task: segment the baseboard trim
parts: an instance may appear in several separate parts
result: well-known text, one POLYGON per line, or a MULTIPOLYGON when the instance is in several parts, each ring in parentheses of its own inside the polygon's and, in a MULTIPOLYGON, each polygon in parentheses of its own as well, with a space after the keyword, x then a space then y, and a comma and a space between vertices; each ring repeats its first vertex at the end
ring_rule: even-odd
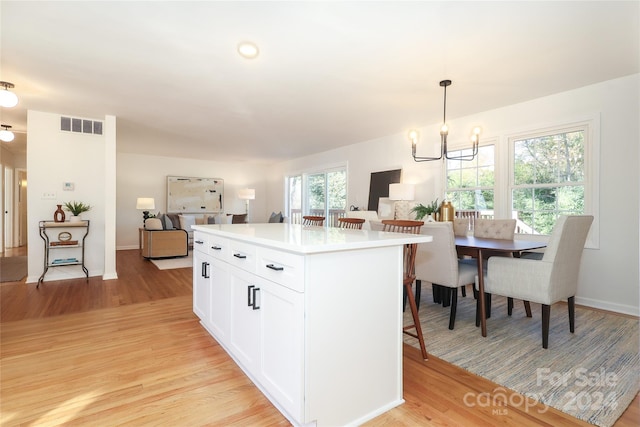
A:
POLYGON ((588 298, 580 297, 576 296, 575 300, 576 304, 598 309, 629 315, 636 316, 640 316, 640 308, 637 306, 626 305, 596 300, 588 298))

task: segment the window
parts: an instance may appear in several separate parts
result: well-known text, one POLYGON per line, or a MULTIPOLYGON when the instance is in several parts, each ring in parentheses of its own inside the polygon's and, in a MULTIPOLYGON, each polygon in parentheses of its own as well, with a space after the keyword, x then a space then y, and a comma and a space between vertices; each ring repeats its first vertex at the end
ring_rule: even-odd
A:
POLYGON ((292 223, 301 223, 302 215, 316 215, 326 217, 325 226, 337 226, 338 218, 345 216, 347 196, 346 192, 347 186, 347 180, 346 167, 339 167, 320 171, 287 177, 287 198, 288 202, 287 213, 292 223))
MULTIPOLYGON (((459 160, 446 160, 446 199, 451 201, 459 215, 474 217, 481 215, 494 215, 495 160, 495 145, 479 146, 478 155, 471 161, 459 160)), ((465 155, 464 150, 449 152, 453 156, 465 155)))
MULTIPOLYGON (((549 236, 559 215, 593 214, 594 220, 586 247, 597 248, 599 243, 598 227, 598 214, 599 196, 598 190, 599 116, 595 115, 583 120, 496 138, 494 145, 480 146, 477 157, 473 161, 447 160, 445 164, 445 195, 453 204, 459 216, 471 217, 471 228, 476 217, 517 219, 516 233, 532 236, 549 236)), ((462 151, 451 151, 451 155, 460 155, 466 152, 462 151)))
POLYGON ((512 147, 510 188, 512 209, 521 226, 520 233, 550 235, 558 215, 573 215, 585 213, 585 187, 586 179, 585 150, 587 131, 585 126, 548 133, 543 133, 510 139, 510 146, 512 147))

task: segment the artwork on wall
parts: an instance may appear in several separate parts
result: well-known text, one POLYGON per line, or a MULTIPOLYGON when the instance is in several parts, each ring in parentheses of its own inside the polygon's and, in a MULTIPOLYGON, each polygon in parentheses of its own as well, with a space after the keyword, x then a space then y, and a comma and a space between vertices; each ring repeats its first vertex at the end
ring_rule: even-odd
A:
POLYGON ((389 184, 394 183, 401 183, 401 169, 400 169, 385 171, 371 173, 370 186, 368 204, 368 210, 373 211, 378 211, 378 207, 380 198, 387 198, 389 195, 389 184))
POLYGON ((223 212, 224 194, 224 181, 219 178, 209 178, 189 177, 167 176, 167 213, 218 213, 223 212))

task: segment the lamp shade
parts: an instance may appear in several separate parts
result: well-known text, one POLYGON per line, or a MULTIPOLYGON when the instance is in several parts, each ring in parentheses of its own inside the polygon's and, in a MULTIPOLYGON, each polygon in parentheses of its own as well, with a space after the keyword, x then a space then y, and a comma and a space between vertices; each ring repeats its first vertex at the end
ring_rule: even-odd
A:
POLYGON ((137 198, 136 209, 141 210, 148 210, 155 209, 155 203, 154 198, 137 198))
POLYGON ((409 201, 414 200, 415 194, 415 184, 394 183, 389 185, 389 199, 392 200, 405 201, 409 201))
POLYGON ((240 199, 247 200, 254 200, 255 198, 255 189, 251 189, 248 188, 239 190, 238 194, 238 198, 240 199))
POLYGON ((4 130, 0 130, 0 140, 6 142, 10 142, 14 140, 14 134, 13 132, 6 129, 2 129, 4 130))
POLYGON ((0 86, 4 86, 0 91, 0 106, 6 108, 10 108, 16 106, 18 102, 18 98, 16 94, 8 90, 8 87, 13 87, 13 85, 9 83, 4 82, 0 82, 0 86))

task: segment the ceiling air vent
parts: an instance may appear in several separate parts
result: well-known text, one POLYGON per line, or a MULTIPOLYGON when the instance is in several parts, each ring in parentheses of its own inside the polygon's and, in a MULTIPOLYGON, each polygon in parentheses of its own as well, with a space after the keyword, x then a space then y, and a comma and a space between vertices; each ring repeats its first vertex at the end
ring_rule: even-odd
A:
POLYGON ((60 123, 60 130, 65 131, 77 133, 91 134, 98 135, 102 135, 103 129, 103 121, 95 121, 86 119, 66 117, 62 116, 60 123))

